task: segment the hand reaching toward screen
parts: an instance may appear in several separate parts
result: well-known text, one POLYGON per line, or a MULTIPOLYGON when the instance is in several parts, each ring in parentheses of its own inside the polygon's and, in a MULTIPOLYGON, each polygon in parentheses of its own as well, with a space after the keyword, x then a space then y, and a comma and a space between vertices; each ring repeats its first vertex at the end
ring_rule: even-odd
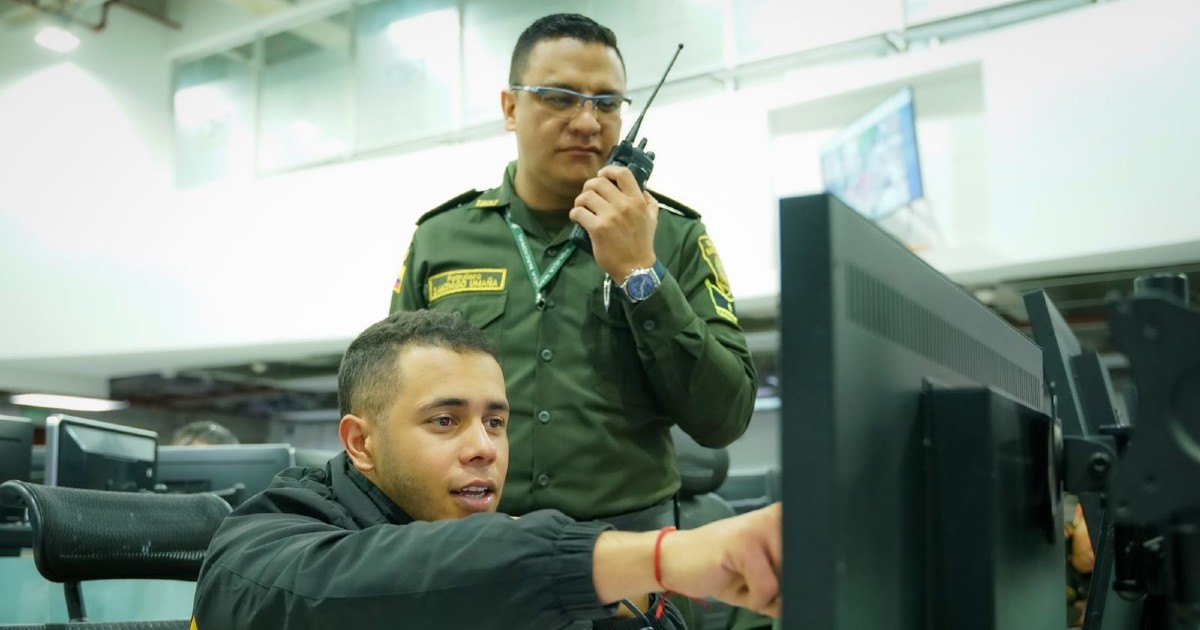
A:
POLYGON ((782 506, 777 503, 768 507, 736 517, 720 520, 696 529, 673 532, 663 538, 661 553, 662 583, 667 589, 693 597, 714 597, 730 604, 772 616, 778 616, 780 608, 780 575, 782 568, 781 530, 782 506))
POLYGON ((593 556, 593 575, 597 593, 602 601, 610 603, 656 591, 667 590, 696 598, 713 597, 732 605, 776 617, 780 614, 780 575, 782 568, 782 505, 777 503, 760 510, 714 522, 693 530, 635 533, 606 531, 598 537, 593 556))

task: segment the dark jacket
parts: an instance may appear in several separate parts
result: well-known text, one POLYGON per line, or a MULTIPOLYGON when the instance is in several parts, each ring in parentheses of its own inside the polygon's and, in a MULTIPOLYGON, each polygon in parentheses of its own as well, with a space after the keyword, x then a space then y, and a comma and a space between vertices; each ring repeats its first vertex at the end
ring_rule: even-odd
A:
MULTIPOLYGON (((249 499, 227 517, 212 540, 197 585, 194 616, 198 630, 429 628, 467 629, 558 628, 588 627, 607 628, 639 628, 639 624, 610 620, 614 608, 603 606, 594 591, 591 556, 597 536, 610 527, 601 523, 576 522, 557 511, 543 510, 516 520, 501 514, 478 514, 464 519, 432 522, 414 521, 353 467, 344 452, 328 462, 325 468, 293 468, 281 473, 267 490, 249 499)), ((663 629, 677 628, 664 618, 656 623, 663 629)))

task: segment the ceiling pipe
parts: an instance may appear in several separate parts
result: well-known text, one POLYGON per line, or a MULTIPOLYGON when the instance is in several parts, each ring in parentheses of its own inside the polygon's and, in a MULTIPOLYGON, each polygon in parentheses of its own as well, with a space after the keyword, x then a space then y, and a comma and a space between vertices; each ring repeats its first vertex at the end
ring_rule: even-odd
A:
POLYGON ((183 26, 178 22, 172 20, 165 16, 148 10, 143 7, 125 0, 103 0, 100 19, 97 23, 93 24, 80 19, 76 16, 75 12, 57 11, 41 6, 37 0, 16 0, 20 3, 25 4, 48 14, 68 19, 95 32, 101 32, 106 28, 109 10, 112 5, 121 5, 132 11, 175 30, 180 30, 183 26))

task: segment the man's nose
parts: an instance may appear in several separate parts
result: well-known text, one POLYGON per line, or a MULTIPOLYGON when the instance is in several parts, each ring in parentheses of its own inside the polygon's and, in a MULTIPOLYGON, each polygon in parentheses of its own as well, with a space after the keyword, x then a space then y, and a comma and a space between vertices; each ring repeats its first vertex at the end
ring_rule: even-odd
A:
POLYGON ((492 435, 487 430, 483 422, 477 422, 462 438, 463 442, 460 451, 460 458, 463 463, 478 462, 489 463, 495 460, 497 451, 496 445, 492 435))
POLYGON ((582 104, 570 121, 570 127, 574 130, 580 133, 592 134, 596 133, 600 130, 601 126, 596 114, 595 102, 589 101, 582 104))

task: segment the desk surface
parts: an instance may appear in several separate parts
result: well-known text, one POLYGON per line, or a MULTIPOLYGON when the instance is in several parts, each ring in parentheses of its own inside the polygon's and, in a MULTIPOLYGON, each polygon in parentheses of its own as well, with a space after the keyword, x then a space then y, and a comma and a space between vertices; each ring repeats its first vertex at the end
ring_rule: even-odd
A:
MULTIPOLYGON (((173 619, 185 619, 190 617, 195 589, 195 583, 167 580, 100 580, 82 583, 83 598, 90 621, 123 621, 173 619)), ((0 623, 62 623, 68 620, 64 594, 62 585, 45 580, 37 571, 32 557, 27 552, 20 557, 0 557, 0 623)))

